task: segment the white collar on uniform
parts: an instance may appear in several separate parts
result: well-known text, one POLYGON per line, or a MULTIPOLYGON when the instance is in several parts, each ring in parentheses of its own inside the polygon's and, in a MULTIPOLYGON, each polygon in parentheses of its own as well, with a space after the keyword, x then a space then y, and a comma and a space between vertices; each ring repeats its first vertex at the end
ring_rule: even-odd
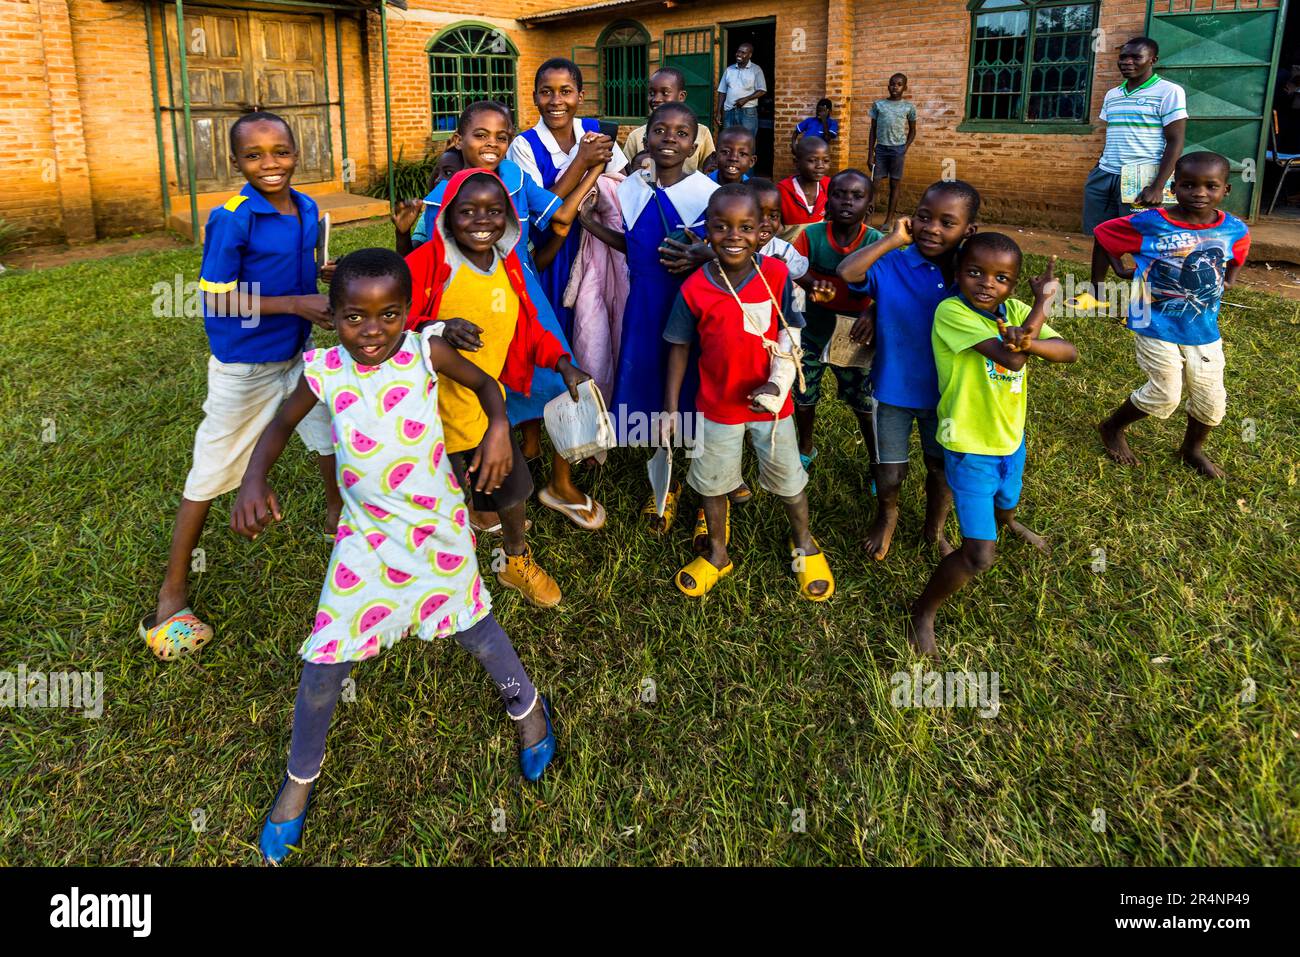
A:
MULTIPOLYGON (((697 171, 686 176, 674 185, 661 189, 688 227, 694 224, 701 218, 712 193, 721 187, 705 175, 697 171)), ((617 187, 617 194, 626 225, 629 229, 635 226, 641 214, 653 200, 653 190, 645 178, 634 172, 626 177, 617 187)))
POLYGON ((575 116, 572 121, 575 143, 573 149, 567 152, 561 149, 553 134, 543 121, 539 120, 538 124, 534 127, 541 141, 551 154, 552 162, 556 167, 557 171, 562 174, 576 156, 582 139, 586 132, 582 125, 582 119, 575 116), (563 161, 557 163, 557 157, 563 161))

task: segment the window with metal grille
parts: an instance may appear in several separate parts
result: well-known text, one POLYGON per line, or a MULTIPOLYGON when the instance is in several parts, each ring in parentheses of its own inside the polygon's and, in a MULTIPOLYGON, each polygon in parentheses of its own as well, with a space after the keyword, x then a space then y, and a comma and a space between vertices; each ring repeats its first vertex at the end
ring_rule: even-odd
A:
POLYGON ((642 122, 648 111, 649 34, 639 23, 624 20, 609 27, 597 42, 601 91, 600 104, 602 113, 606 118, 642 122))
POLYGON ((1094 35, 1098 4, 1035 0, 971 0, 972 23, 967 122, 1084 124, 1088 123, 1094 35))
POLYGON ((428 45, 430 76, 430 96, 432 128, 435 134, 454 132, 461 112, 469 103, 482 99, 502 101, 517 119, 516 78, 517 50, 506 35, 485 25, 452 26, 440 34, 428 45))

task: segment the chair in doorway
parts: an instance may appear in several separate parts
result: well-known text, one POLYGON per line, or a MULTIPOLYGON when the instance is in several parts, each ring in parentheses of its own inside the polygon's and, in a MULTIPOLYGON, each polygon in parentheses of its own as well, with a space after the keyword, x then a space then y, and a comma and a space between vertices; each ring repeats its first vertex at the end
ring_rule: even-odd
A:
POLYGON ((1279 169, 1279 177, 1277 186, 1268 210, 1268 215, 1272 214, 1287 176, 1292 170, 1300 170, 1300 153, 1280 153, 1278 138, 1279 134, 1278 115, 1276 109, 1272 114, 1270 133, 1270 142, 1271 148, 1265 154, 1266 161, 1276 165, 1279 169))

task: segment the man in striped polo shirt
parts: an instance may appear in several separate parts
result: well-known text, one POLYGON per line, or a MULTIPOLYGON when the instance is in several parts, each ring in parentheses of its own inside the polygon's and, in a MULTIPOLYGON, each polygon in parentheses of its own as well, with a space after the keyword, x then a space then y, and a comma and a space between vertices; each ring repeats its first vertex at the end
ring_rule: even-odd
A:
MULTIPOLYGON (((1104 151, 1086 181, 1084 191, 1083 231, 1090 236, 1101 222, 1133 213, 1135 207, 1159 207, 1165 185, 1184 146, 1187 115, 1185 91, 1182 87, 1164 79, 1154 72, 1159 53, 1156 41, 1142 35, 1125 42, 1118 56, 1118 69, 1125 81, 1107 92, 1098 118, 1107 123, 1104 151), (1132 205, 1121 202, 1121 176, 1124 165, 1141 163, 1160 164, 1155 180, 1145 187, 1132 205)), ((1094 240, 1091 275, 1094 292, 1105 278, 1111 262, 1104 249, 1094 240)), ((1070 304, 1080 310, 1096 310, 1104 304, 1085 291, 1070 304)))

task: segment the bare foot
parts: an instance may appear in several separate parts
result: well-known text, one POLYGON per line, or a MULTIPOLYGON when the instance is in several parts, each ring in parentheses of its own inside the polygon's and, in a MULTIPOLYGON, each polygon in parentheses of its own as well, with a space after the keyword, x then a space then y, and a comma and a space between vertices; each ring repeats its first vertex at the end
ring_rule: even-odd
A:
POLYGON ((1051 554, 1051 548, 1048 541, 1016 520, 1011 520, 1005 524, 1006 529, 1019 537, 1047 556, 1051 554))
POLYGON ((882 561, 888 554, 897 522, 898 514, 897 509, 884 509, 878 508, 876 518, 866 538, 866 548, 871 557, 878 561, 882 561))
POLYGON ((1108 456, 1117 463, 1123 465, 1138 465, 1138 459, 1129 446, 1123 430, 1110 428, 1104 421, 1097 426, 1100 435, 1108 456))
POLYGON ((1188 450, 1183 448, 1181 455, 1183 462, 1188 466, 1194 469, 1204 477, 1214 479, 1225 479, 1227 476, 1225 472, 1208 458, 1202 449, 1188 450))
POLYGON ((337 503, 327 503, 327 508, 326 519, 324 525, 324 534, 331 537, 336 535, 343 505, 341 498, 337 503))
POLYGON ((941 559, 952 553, 955 549, 948 541, 945 535, 940 532, 937 536, 927 533, 925 537, 927 542, 936 549, 939 558, 941 559))
POLYGON ((914 612, 910 616, 906 629, 907 638, 910 645, 919 653, 927 656, 933 660, 938 661, 939 657, 935 637, 933 616, 924 616, 914 612))

